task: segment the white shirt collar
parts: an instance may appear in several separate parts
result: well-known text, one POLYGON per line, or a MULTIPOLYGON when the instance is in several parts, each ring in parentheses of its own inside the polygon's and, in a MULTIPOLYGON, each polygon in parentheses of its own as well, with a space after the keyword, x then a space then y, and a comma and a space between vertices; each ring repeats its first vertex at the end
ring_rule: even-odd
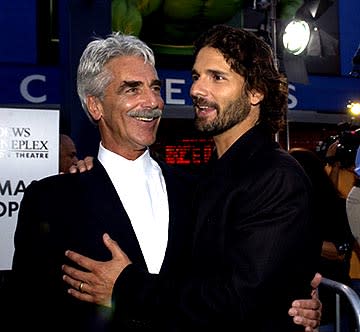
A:
POLYGON ((140 156, 134 160, 130 160, 125 158, 120 155, 113 152, 107 149, 103 146, 101 142, 100 142, 98 154, 98 158, 108 173, 110 177, 115 171, 118 176, 119 174, 119 169, 124 171, 128 170, 132 172, 135 170, 139 171, 143 170, 145 172, 151 167, 152 159, 148 149, 140 156))
POLYGON ((154 273, 158 273, 161 267, 167 246, 169 215, 169 211, 166 184, 160 167, 156 161, 150 157, 149 148, 139 157, 135 160, 129 160, 119 155, 108 150, 100 143, 98 155, 98 158, 106 170, 111 180, 128 215, 145 259, 149 272, 154 273))

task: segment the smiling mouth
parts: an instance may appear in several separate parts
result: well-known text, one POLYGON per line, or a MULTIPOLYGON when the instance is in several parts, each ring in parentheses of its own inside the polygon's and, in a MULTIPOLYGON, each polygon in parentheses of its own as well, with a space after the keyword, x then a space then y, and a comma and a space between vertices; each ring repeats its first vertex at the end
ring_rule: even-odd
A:
POLYGON ((159 117, 149 117, 151 118, 145 117, 135 117, 136 120, 147 122, 150 122, 158 118, 159 117))
POLYGON ((216 110, 214 109, 216 108, 209 106, 204 106, 196 105, 197 113, 200 114, 204 114, 202 115, 206 114, 211 113, 216 110))
POLYGON ((210 109, 214 109, 208 106, 198 106, 198 109, 201 111, 206 111, 210 109))

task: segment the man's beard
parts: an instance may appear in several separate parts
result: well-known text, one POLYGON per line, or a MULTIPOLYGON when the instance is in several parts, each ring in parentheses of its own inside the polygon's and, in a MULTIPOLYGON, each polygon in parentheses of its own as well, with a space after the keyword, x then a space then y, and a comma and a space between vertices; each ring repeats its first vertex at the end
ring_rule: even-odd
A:
POLYGON ((209 122, 206 118, 200 118, 195 113, 195 126, 198 130, 207 134, 210 136, 215 136, 220 134, 230 129, 239 123, 241 123, 248 115, 251 109, 251 105, 248 101, 245 94, 242 94, 239 98, 234 101, 229 103, 220 113, 218 105, 216 108, 218 113, 215 119, 209 122))

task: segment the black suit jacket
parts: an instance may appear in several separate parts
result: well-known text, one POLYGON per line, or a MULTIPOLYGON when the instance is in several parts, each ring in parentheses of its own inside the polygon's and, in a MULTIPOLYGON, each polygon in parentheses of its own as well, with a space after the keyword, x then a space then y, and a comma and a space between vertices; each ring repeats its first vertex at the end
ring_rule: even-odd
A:
POLYGON ((213 331, 243 331, 264 332, 303 331, 304 327, 296 327, 287 313, 293 299, 310 298, 310 282, 316 271, 316 265, 320 255, 321 243, 317 227, 311 220, 310 211, 311 197, 309 180, 298 163, 274 141, 266 129, 259 124, 237 140, 219 160, 215 157, 195 192, 197 202, 194 207, 195 223, 192 246, 192 258, 185 270, 174 279, 156 278, 133 265, 127 267, 117 280, 114 292, 116 316, 127 315, 138 319, 150 312, 168 319, 168 331, 206 332, 213 331))
MULTIPOLYGON (((13 299, 11 330, 18 323, 35 331, 104 331, 108 329, 112 314, 111 310, 74 299, 66 293, 67 286, 62 279, 61 265, 68 262, 64 256, 65 250, 70 249, 97 260, 108 260, 112 258, 102 241, 102 233, 107 232, 117 242, 135 264, 145 271, 147 270, 143 255, 129 219, 111 181, 102 165, 95 159, 93 170, 84 173, 57 175, 33 182, 26 188, 20 207, 15 235, 15 250, 12 271, 12 301, 13 299)), ((189 247, 188 239, 189 235, 190 219, 187 215, 192 179, 188 176, 160 162, 166 182, 169 202, 169 236, 167 249, 160 274, 171 274, 182 268, 186 254, 185 249, 189 247)), ((121 331, 141 329, 147 329, 148 323, 123 320, 121 331)))

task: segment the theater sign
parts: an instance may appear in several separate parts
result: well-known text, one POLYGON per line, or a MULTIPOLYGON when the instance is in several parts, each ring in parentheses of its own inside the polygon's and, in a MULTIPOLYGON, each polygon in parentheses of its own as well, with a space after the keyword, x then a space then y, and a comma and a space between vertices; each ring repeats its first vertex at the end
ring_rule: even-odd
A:
POLYGON ((20 204, 25 188, 32 180, 58 173, 59 147, 59 111, 42 109, 0 108, 0 270, 10 270, 14 250, 13 243, 13 238, 20 204))

